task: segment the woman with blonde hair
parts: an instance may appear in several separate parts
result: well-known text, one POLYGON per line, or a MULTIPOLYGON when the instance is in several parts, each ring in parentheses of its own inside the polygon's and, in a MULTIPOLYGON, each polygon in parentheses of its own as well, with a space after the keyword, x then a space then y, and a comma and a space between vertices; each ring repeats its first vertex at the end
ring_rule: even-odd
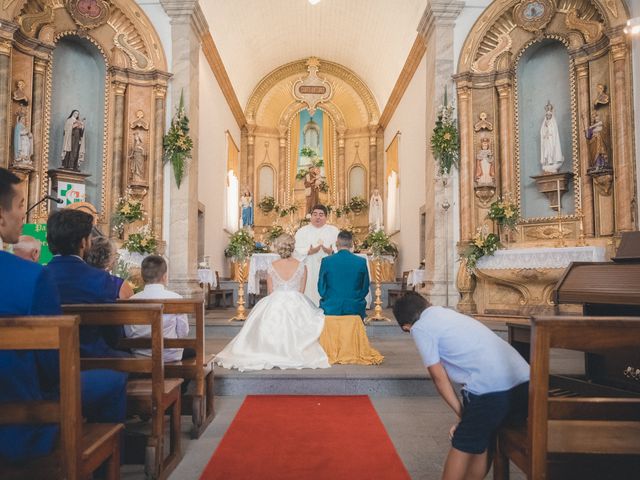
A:
POLYGON ((241 371, 270 369, 276 367, 283 369, 292 368, 329 368, 328 357, 317 341, 324 327, 324 313, 311 302, 304 294, 307 273, 305 265, 292 257, 295 247, 295 240, 290 234, 282 234, 274 241, 274 248, 281 258, 273 262, 268 269, 267 283, 269 295, 258 302, 251 311, 242 329, 216 357, 216 363, 226 368, 235 368, 241 371))

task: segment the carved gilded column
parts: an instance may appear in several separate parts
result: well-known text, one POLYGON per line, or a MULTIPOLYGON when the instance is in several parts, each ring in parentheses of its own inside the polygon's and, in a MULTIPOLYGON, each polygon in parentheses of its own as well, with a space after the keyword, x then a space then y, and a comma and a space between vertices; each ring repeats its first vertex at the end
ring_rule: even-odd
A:
POLYGON ((10 107, 11 57, 12 43, 10 39, 0 37, 0 166, 8 167, 8 160, 10 156, 10 124, 9 120, 10 112, 10 107))
MULTIPOLYGON (((246 185, 250 190, 251 192, 255 194, 254 176, 255 176, 255 125, 248 125, 247 146, 247 168, 244 176, 246 185)), ((242 185, 241 188, 245 188, 242 185)))
POLYGON ((287 179, 287 171, 286 164, 287 166, 286 149, 286 131, 280 131, 279 140, 279 148, 278 171, 278 176, 277 201, 281 203, 286 203, 287 179))
MULTIPOLYGON (((498 93, 500 144, 500 158, 499 162, 500 168, 500 176, 501 194, 504 195, 508 193, 515 194, 514 175, 515 170, 514 161, 514 154, 513 140, 515 133, 513 129, 513 88, 510 81, 506 81, 495 85, 498 93)), ((474 158, 473 156, 468 158, 474 158)))
POLYGON ((377 188, 377 184, 378 180, 377 175, 378 164, 377 153, 377 137, 376 135, 377 125, 368 127, 370 131, 369 140, 369 191, 373 191, 373 189, 377 188))
POLYGON ((462 160, 459 162, 460 168, 460 242, 468 242, 472 237, 474 232, 473 225, 474 200, 473 195, 473 180, 474 172, 472 167, 473 162, 463 160, 474 158, 474 149, 471 132, 473 127, 470 125, 472 118, 471 89, 467 86, 458 85, 457 90, 458 104, 460 123, 460 156, 462 160), (464 119, 468 121, 461 121, 464 119))
MULTIPOLYGON (((49 61, 38 58, 34 58, 33 83, 31 124, 31 130, 33 137, 33 159, 36 175, 31 176, 29 184, 29 205, 32 205, 39 200, 40 195, 39 174, 43 170, 41 166, 49 160, 42 157, 44 136, 44 118, 46 73, 49 61)), ((30 214, 29 221, 33 221, 40 211, 39 207, 30 214)))
POLYGON ((162 233, 163 221, 164 176, 163 173, 163 141, 165 122, 165 107, 166 87, 157 85, 154 89, 155 97, 154 136, 154 151, 155 149, 154 161, 150 166, 151 169, 150 176, 152 182, 150 196, 153 205, 152 220, 154 231, 160 234, 162 233))
POLYGON ((343 205, 346 201, 347 196, 345 182, 346 184, 346 177, 345 146, 345 138, 344 131, 338 131, 338 144, 337 159, 338 183, 336 195, 336 205, 343 205))
POLYGON ((584 63, 576 64, 575 69, 577 81, 578 116, 581 127, 579 133, 580 184, 581 188, 581 203, 582 213, 584 216, 583 221, 584 235, 587 237, 594 237, 593 193, 593 186, 591 178, 587 173, 590 164, 588 143, 583 130, 589 125, 582 125, 582 119, 590 119, 590 99, 589 76, 589 68, 588 63, 584 63))
POLYGON ((634 219, 634 213, 630 207, 635 194, 635 171, 631 143, 634 132, 630 116, 630 101, 628 93, 630 79, 628 75, 628 51, 625 38, 612 39, 611 52, 613 64, 613 85, 611 110, 612 120, 611 124, 616 126, 612 133, 614 141, 613 158, 615 181, 615 203, 616 231, 622 232, 635 230, 634 219))
POLYGON ((124 132, 124 110, 125 96, 127 85, 118 81, 112 83, 114 94, 114 112, 113 123, 114 127, 113 146, 113 153, 111 167, 111 190, 112 199, 115 201, 122 196, 123 182, 123 170, 124 158, 123 154, 124 132))

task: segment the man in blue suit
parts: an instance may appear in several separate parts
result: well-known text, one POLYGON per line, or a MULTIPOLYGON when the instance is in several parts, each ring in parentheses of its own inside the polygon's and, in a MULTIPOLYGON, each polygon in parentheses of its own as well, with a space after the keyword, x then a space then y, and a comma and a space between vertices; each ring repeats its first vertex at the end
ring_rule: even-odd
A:
MULTIPOLYGON (((47 222, 47 239, 49 247, 54 256, 46 267, 58 289, 62 304, 94 303, 114 303, 125 291, 129 291, 125 298, 133 293, 130 288, 122 279, 112 275, 104 270, 90 266, 82 259, 91 246, 91 238, 93 226, 93 216, 80 210, 62 209, 51 214, 47 222)), ((124 337, 124 330, 120 327, 80 326, 80 353, 82 357, 99 357, 128 356, 127 353, 112 348, 120 337, 124 337)))
MULTIPOLYGON (((60 306, 57 289, 42 266, 0 250, 0 278, 4 279, 0 299, 0 316, 39 315, 60 315, 60 306)), ((18 402, 22 400, 46 400, 59 396, 59 364, 57 351, 0 350, 0 409, 3 402, 18 402)), ((120 423, 124 421, 126 410, 126 374, 107 370, 81 371, 81 398, 84 416, 94 422, 120 423)), ((49 453, 53 449, 58 433, 57 425, 6 425, 0 426, 0 461, 22 461, 49 453)), ((10 245, 18 242, 25 214, 25 197, 18 177, 4 168, 0 168, 0 239, 10 245)))
POLYGON ((358 315, 364 319, 366 315, 366 297, 369 291, 369 277, 366 260, 351 253, 353 246, 353 238, 351 233, 347 231, 342 231, 338 234, 336 245, 338 252, 322 259, 318 283, 318 290, 321 297, 320 304, 326 315, 358 315))

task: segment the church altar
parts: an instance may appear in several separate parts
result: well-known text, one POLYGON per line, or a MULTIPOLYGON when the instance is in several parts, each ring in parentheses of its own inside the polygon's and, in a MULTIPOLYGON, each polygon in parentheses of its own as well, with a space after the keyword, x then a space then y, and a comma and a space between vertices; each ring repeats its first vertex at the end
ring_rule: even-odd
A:
MULTIPOLYGON (((252 255, 249 264, 249 271, 247 279, 247 294, 260 294, 260 279, 264 277, 269 266, 272 262, 280 258, 279 254, 271 253, 258 253, 252 255)), ((367 265, 371 282, 373 283, 375 280, 372 276, 371 259, 365 254, 361 253, 355 254, 367 260, 367 265)), ((367 305, 371 304, 371 294, 367 294, 367 305)), ((393 257, 388 257, 392 260, 390 264, 393 268, 393 257)), ((385 264, 389 265, 389 262, 383 262, 383 267, 385 264)))
POLYGON ((506 314, 527 314, 541 311, 553 306, 552 292, 554 287, 568 265, 573 262, 602 262, 607 260, 605 248, 596 246, 581 247, 508 249, 498 250, 492 255, 482 257, 478 260, 475 272, 478 284, 473 293, 478 313, 489 314, 495 313, 506 314))

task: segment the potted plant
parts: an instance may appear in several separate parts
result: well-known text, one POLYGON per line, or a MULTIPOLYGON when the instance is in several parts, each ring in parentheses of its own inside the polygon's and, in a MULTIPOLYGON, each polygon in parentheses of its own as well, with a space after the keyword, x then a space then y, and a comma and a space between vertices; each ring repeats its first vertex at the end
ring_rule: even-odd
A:
POLYGON ((262 198, 258 204, 258 208, 265 214, 267 214, 274 210, 276 206, 276 202, 273 196, 266 196, 262 198))
POLYGON ((238 305, 236 315, 232 320, 244 321, 246 318, 244 304, 244 283, 246 280, 247 268, 247 261, 255 250, 256 244, 253 236, 249 230, 241 229, 230 236, 229 243, 224 252, 225 256, 232 259, 236 266, 236 278, 239 284, 238 291, 238 305))
POLYGON ((519 210, 517 205, 509 195, 505 198, 500 197, 490 205, 487 217, 497 223, 501 239, 504 235, 508 241, 509 232, 515 230, 519 220, 519 210))
POLYGON ((363 250, 369 250, 374 258, 381 258, 385 255, 393 256, 395 258, 398 254, 397 246, 391 241, 389 236, 382 230, 370 232, 363 242, 362 247, 363 250))
POLYGON ((115 211, 112 218, 113 231, 117 234, 120 239, 124 238, 125 225, 138 221, 143 219, 145 214, 143 209, 142 202, 132 197, 132 192, 128 189, 124 196, 119 198, 116 204, 115 211))
POLYGON ((357 214, 361 213, 364 210, 368 207, 368 203, 365 199, 361 197, 356 195, 349 200, 348 206, 350 210, 357 214))

